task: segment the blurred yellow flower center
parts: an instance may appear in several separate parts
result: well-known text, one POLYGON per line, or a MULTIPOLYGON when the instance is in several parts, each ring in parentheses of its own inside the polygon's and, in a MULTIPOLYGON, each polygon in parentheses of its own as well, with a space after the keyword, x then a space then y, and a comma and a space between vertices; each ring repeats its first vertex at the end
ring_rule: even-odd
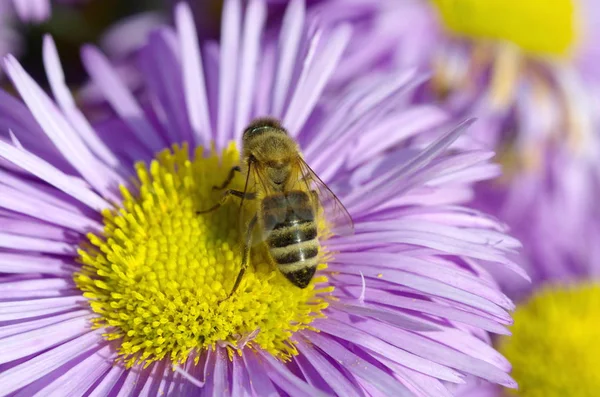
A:
MULTIPOLYGON (((150 363, 167 357, 174 363, 183 363, 193 354, 219 345, 227 346, 230 354, 241 353, 241 348, 260 348, 283 360, 298 353, 290 337, 298 330, 309 328, 311 323, 328 305, 325 299, 333 290, 326 277, 317 275, 306 289, 295 288, 274 266, 267 263, 259 248, 252 249, 251 263, 237 291, 231 298, 224 300, 230 292, 241 265, 240 230, 238 223, 238 203, 235 198, 213 213, 197 215, 196 211, 210 208, 220 197, 222 193, 212 191, 212 186, 222 184, 229 171, 239 160, 239 153, 233 144, 221 154, 204 157, 202 148, 198 148, 193 160, 188 158, 188 147, 162 151, 148 168, 142 163, 136 164, 138 193, 134 194, 122 186, 123 205, 115 211, 104 210, 104 230, 102 235, 88 234, 89 243, 78 252, 84 269, 74 277, 77 285, 88 299, 91 307, 99 315, 95 320, 95 327, 105 327, 107 340, 120 340, 119 354, 128 366, 150 363)), ((232 188, 243 189, 243 178, 237 175, 231 183, 232 188)))
POLYGON ((432 0, 440 12, 441 17, 447 28, 457 34, 473 38, 483 39, 502 40, 511 42, 528 52, 545 55, 567 55, 575 42, 578 28, 573 0, 432 0))
POLYGON ((500 340, 499 349, 513 365, 513 375, 520 386, 517 395, 527 397, 559 397, 569 396, 574 397, 597 396, 600 389, 600 343, 600 284, 583 284, 570 287, 547 287, 540 290, 527 302, 518 307, 514 316, 515 324, 512 328, 513 336, 500 340))

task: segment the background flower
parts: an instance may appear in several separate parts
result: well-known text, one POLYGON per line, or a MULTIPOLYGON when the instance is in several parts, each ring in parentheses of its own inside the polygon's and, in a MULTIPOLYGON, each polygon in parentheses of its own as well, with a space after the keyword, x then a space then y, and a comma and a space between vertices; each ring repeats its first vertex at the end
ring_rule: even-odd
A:
MULTIPOLYGON (((497 345, 514 364, 513 374, 522 386, 521 395, 593 395, 599 386, 596 374, 587 375, 587 369, 598 366, 597 353, 585 347, 594 336, 594 326, 598 321, 593 302, 597 302, 597 287, 589 286, 587 280, 597 280, 599 257, 595 242, 600 236, 600 214, 594 203, 599 191, 598 97, 598 75, 589 69, 589 61, 597 53, 595 23, 600 10, 589 2, 558 1, 551 4, 539 3, 545 12, 536 12, 535 8, 512 21, 510 36, 498 36, 512 41, 490 43, 488 34, 495 33, 492 20, 479 29, 468 23, 454 27, 469 38, 445 46, 441 57, 436 59, 438 83, 450 107, 461 114, 480 114, 488 120, 486 128, 472 131, 484 145, 497 148, 506 171, 504 177, 494 183, 483 184, 478 188, 477 206, 489 210, 507 222, 524 244, 519 261, 532 277, 533 284, 525 284, 509 276, 502 280, 503 289, 520 301, 515 316, 517 322, 511 339, 501 338, 497 345)), ((524 3, 507 3, 515 13, 524 3)), ((500 19, 501 7, 491 19, 500 19)), ((484 21, 482 16, 471 20, 484 21)))
MULTIPOLYGON (((185 191, 185 185, 171 184, 176 171, 168 171, 183 151, 155 156, 156 151, 182 141, 207 145, 214 140, 216 152, 224 151, 222 167, 214 160, 210 168, 226 174, 226 163, 235 158, 228 150, 228 140, 238 141, 245 125, 255 116, 269 114, 279 118, 301 145, 307 161, 337 193, 354 217, 357 234, 326 241, 328 251, 336 253, 316 279, 315 301, 332 292, 336 297, 310 325, 321 332, 300 327, 291 337, 301 354, 284 365, 257 341, 267 332, 262 327, 244 335, 229 335, 212 350, 198 352, 198 367, 190 360, 182 367, 204 383, 202 393, 225 395, 286 393, 292 395, 335 393, 342 395, 449 395, 453 384, 462 383, 464 375, 472 375, 510 387, 516 386, 507 373, 511 365, 488 345, 487 331, 505 334, 513 304, 498 289, 487 268, 506 267, 525 275, 508 257, 519 245, 495 220, 462 205, 472 197, 471 183, 498 175, 487 151, 448 149, 470 122, 444 133, 452 121, 436 107, 410 104, 410 97, 423 80, 412 70, 370 74, 330 91, 326 87, 344 61, 343 52, 351 37, 348 26, 320 29, 308 19, 302 1, 291 1, 280 34, 262 36, 266 13, 263 1, 251 1, 246 9, 236 0, 225 2, 222 42, 199 48, 191 14, 184 5, 176 10, 176 30, 166 26, 153 33, 139 53, 144 86, 136 97, 127 89, 107 59, 93 46, 84 47, 82 61, 114 112, 111 117, 89 122, 78 109, 64 83, 64 77, 52 39, 44 39, 44 61, 54 101, 45 94, 12 56, 5 60, 7 72, 25 104, 4 93, 1 97, 2 115, 2 222, 9 226, 0 237, 3 292, 0 347, 2 392, 70 394, 81 389, 102 395, 114 391, 138 395, 198 393, 197 384, 180 369, 173 373, 167 359, 155 361, 146 369, 113 365, 118 352, 128 348, 118 339, 108 342, 100 334, 120 332, 110 328, 91 330, 89 320, 106 315, 97 312, 101 290, 108 288, 115 300, 122 291, 110 290, 106 271, 90 278, 85 298, 71 279, 79 269, 75 249, 86 231, 114 233, 113 242, 88 237, 98 247, 128 246, 123 219, 100 210, 130 202, 126 211, 150 211, 153 201, 175 211, 194 209, 184 204, 173 207, 172 197, 185 191), (137 165, 140 195, 150 200, 136 210, 133 198, 120 198, 116 185, 123 184, 136 195, 131 179, 134 161, 151 162, 150 170, 137 165), (423 134, 436 138, 415 139, 423 134), (31 342, 43 333, 43 341, 31 342)), ((136 259, 107 250, 106 259, 118 268, 136 259)), ((91 267, 94 251, 85 247, 80 259, 91 267)), ((223 306, 249 303, 251 297, 240 296, 223 306)), ((180 247, 181 241, 167 239, 166 248, 180 247)), ((261 279, 258 272, 249 271, 248 282, 261 279)), ((164 216, 159 212, 143 212, 148 216, 164 216)), ((126 222, 142 224, 135 216, 126 222)), ((145 279, 131 285, 147 284, 145 279)))
POLYGON ((36 79, 41 80, 44 74, 41 58, 42 36, 47 33, 52 34, 62 55, 63 63, 68 75, 68 84, 74 88, 83 82, 85 77, 79 59, 79 49, 82 44, 91 42, 99 44, 112 57, 123 57, 124 52, 133 50, 142 43, 141 37, 146 35, 150 26, 155 26, 169 15, 169 6, 165 1, 145 0, 130 2, 124 2, 116 0, 59 0, 51 2, 50 0, 1 0, 0 5, 0 55, 4 56, 10 53, 21 61, 36 79), (114 40, 111 31, 122 30, 124 34, 121 41, 114 40), (126 20, 128 25, 124 27, 126 20))
MULTIPOLYGON (((496 13, 511 12, 522 16, 512 18, 512 30, 502 31, 494 28, 492 23, 470 24, 452 12, 448 2, 439 1, 443 22, 462 35, 469 37, 466 41, 450 37, 441 54, 435 61, 438 88, 447 93, 446 103, 459 114, 479 115, 487 120, 473 130, 475 136, 484 146, 496 148, 505 167, 505 176, 496 183, 482 185, 479 190, 478 206, 493 212, 508 223, 524 243, 522 264, 535 282, 530 286, 510 277, 502 284, 513 296, 523 296, 536 284, 551 280, 569 281, 597 275, 598 253, 592 242, 598 237, 600 218, 592 203, 598 192, 598 156, 597 79, 586 70, 584 59, 596 51, 595 45, 588 45, 596 33, 593 29, 600 10, 585 2, 557 1, 550 9, 540 2, 548 14, 535 13, 535 7, 521 10, 518 1, 496 9, 496 13), (490 38, 503 38, 511 41, 489 42, 490 38), (590 238, 572 239, 578 232, 590 238), (532 25, 536 26, 538 34, 528 29, 532 25)), ((486 8, 481 6, 479 21, 486 18, 486 8)), ((461 2, 467 10, 471 3, 461 2)))
MULTIPOLYGON (((557 1, 547 8, 544 2, 472 2, 467 0, 399 3, 384 0, 373 2, 356 0, 344 16, 337 18, 335 2, 316 2, 311 11, 320 18, 335 23, 347 21, 356 25, 356 44, 362 39, 376 36, 378 45, 371 46, 362 60, 362 71, 376 68, 384 70, 410 66, 432 73, 431 83, 418 94, 426 101, 435 101, 456 117, 476 116, 481 120, 469 130, 475 144, 496 151, 505 168, 503 177, 491 183, 482 184, 478 190, 477 205, 505 220, 526 244, 520 261, 536 282, 551 279, 565 279, 597 275, 597 251, 593 244, 600 220, 592 203, 597 194, 598 178, 598 119, 596 115, 598 106, 597 78, 588 66, 597 51, 595 26, 600 10, 587 1, 557 1), (386 35, 384 27, 387 16, 396 21, 399 14, 406 15, 406 29, 402 21, 390 23, 386 35), (577 230, 590 239, 571 239, 577 230), (353 10, 360 17, 351 17, 353 10)), ((531 286, 509 276, 503 286, 516 296, 524 294, 531 286)), ((363 45, 356 45, 357 58, 364 53, 363 45)))
MULTIPOLYGON (((394 60, 408 48, 416 48, 413 65, 432 73, 431 84, 419 93, 425 101, 434 100, 457 117, 477 116, 480 121, 468 131, 478 146, 497 151, 504 168, 504 175, 496 180, 479 184, 474 202, 476 206, 494 214, 507 223, 525 246, 517 259, 533 278, 531 285, 506 273, 496 273, 505 292, 521 301, 516 317, 521 321, 513 330, 517 334, 500 345, 515 363, 515 374, 523 380, 524 388, 521 393, 557 394, 594 395, 598 381, 584 369, 597 367, 595 351, 582 348, 595 331, 589 325, 597 322, 594 310, 582 302, 596 302, 596 288, 587 286, 588 280, 597 281, 599 259, 596 244, 600 222, 599 212, 594 203, 599 192, 598 139, 598 74, 594 65, 598 55, 597 36, 598 5, 584 1, 567 1, 545 2, 441 0, 412 4, 412 11, 430 26, 426 36, 413 31, 392 38, 392 45, 384 48, 386 62, 379 62, 380 56, 365 60, 368 67, 390 70, 403 63, 394 60), (557 327, 557 323, 569 325, 562 328, 557 327)), ((372 23, 405 6, 384 1, 359 3, 371 11, 360 14, 372 23)), ((488 384, 469 385, 456 393, 499 394, 501 390, 488 384)), ((335 9, 326 1, 313 7, 324 15, 335 15, 335 9)), ((363 38, 378 30, 363 23, 363 38)))

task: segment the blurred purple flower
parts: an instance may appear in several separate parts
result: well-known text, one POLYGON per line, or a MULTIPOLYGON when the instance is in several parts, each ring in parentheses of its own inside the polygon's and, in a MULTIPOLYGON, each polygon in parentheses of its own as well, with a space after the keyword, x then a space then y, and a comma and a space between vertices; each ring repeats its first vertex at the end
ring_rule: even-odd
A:
MULTIPOLYGON (((21 21, 25 22, 40 23, 45 21, 50 18, 52 11, 52 7, 51 0, 10 0, 12 3, 15 11, 21 21)), ((71 4, 82 3, 88 0, 56 0, 56 2, 64 4, 71 4)), ((1 1, 7 2, 7 0, 3 0, 1 1)))
POLYGON ((356 57, 362 61, 362 71, 374 68, 389 70, 411 66, 432 74, 431 83, 420 94, 428 103, 435 99, 455 117, 476 117, 480 120, 468 131, 478 146, 496 151, 504 167, 504 176, 493 182, 486 182, 477 189, 477 206, 507 222, 525 246, 519 260, 534 280, 532 285, 508 274, 499 275, 511 296, 521 296, 539 283, 549 280, 568 280, 600 275, 600 251, 595 243, 600 237, 600 213, 594 203, 600 192, 599 142, 598 142, 600 78, 594 65, 600 47, 597 43, 600 8, 588 1, 558 1, 541 13, 526 14, 531 8, 519 1, 495 2, 497 12, 506 12, 506 16, 488 15, 485 7, 467 0, 437 2, 455 23, 458 33, 450 33, 444 26, 446 22, 431 3, 354 0, 363 10, 357 18, 339 12, 334 1, 319 2, 308 11, 334 23, 350 22, 355 26, 356 57), (521 30, 527 34, 521 39, 530 47, 523 49, 517 43, 491 39, 485 35, 511 34, 516 40, 521 30), (503 32, 482 28, 486 17, 511 21, 503 32), (387 16, 407 15, 408 25, 416 20, 417 32, 403 28, 402 18, 390 16, 392 27, 386 35, 383 22, 387 16), (561 39, 572 34, 571 45, 564 50, 548 39, 556 36, 561 39), (359 41, 374 36, 379 45, 366 46, 359 41), (573 7, 573 12, 561 14, 552 7, 573 7), (460 11, 472 13, 470 18, 461 18, 460 11), (531 25, 522 26, 518 23, 529 18, 531 25), (481 34, 475 38, 460 29, 481 34), (364 47, 371 56, 360 57, 364 47), (573 239, 578 233, 588 238, 573 239), (511 10, 525 15, 510 15, 511 10))
MULTIPOLYGON (((24 24, 36 24, 44 22, 51 17, 51 7, 50 0, 0 0, 0 58, 10 54, 16 57, 20 57, 26 50, 25 45, 27 38, 23 37, 24 24)), ((61 3, 72 3, 81 2, 84 0, 62 0, 61 3)))
MULTIPOLYGON (((507 295, 520 300, 515 317, 520 321, 513 331, 515 335, 497 346, 512 361, 516 380, 526 387, 519 392, 525 395, 595 395, 598 376, 580 369, 597 367, 597 352, 586 343, 594 338, 597 318, 593 303, 588 305, 582 302, 597 302, 597 288, 588 288, 586 282, 596 283, 600 274, 600 211, 595 203, 600 194, 599 89, 600 76, 597 69, 600 7, 592 1, 523 2, 517 1, 439 0, 410 5, 413 19, 427 23, 426 35, 403 34, 401 29, 381 56, 361 59, 370 68, 390 70, 407 65, 395 59, 409 47, 417 50, 413 65, 433 74, 429 86, 420 92, 420 98, 428 102, 436 99, 454 117, 478 117, 478 122, 469 131, 477 146, 497 151, 505 174, 496 180, 479 184, 474 205, 508 223, 524 247, 517 260, 533 278, 533 284, 503 272, 494 273, 507 295)), ((362 13, 361 32, 356 34, 356 41, 375 33, 378 29, 370 24, 400 10, 407 3, 355 0, 369 11, 362 13)), ((485 382, 468 383, 452 391, 460 395, 504 395, 503 389, 485 382)), ((331 2, 321 2, 310 10, 334 18, 339 14, 331 2)), ((380 37, 379 42, 390 42, 380 37)))
POLYGON ((50 0, 11 0, 14 10, 21 21, 28 22, 36 22, 38 23, 44 21, 50 17, 51 13, 51 7, 50 0))
MULTIPOLYGON (((486 268, 505 267, 527 277, 508 257, 519 245, 495 220, 463 205, 472 197, 471 183, 499 175, 498 167, 487 162, 492 154, 486 151, 448 149, 470 123, 466 122, 422 145, 413 139, 423 134, 433 135, 450 122, 444 113, 432 106, 411 104, 408 99, 423 80, 414 70, 370 74, 329 92, 326 88, 344 62, 352 31, 345 24, 326 30, 309 21, 302 1, 290 1, 278 40, 262 35, 267 10, 263 1, 252 0, 244 10, 239 0, 227 0, 224 7, 221 44, 208 43, 199 49, 192 15, 186 5, 176 7, 176 28, 164 27, 152 33, 139 52, 143 89, 133 97, 108 61, 95 47, 84 47, 82 59, 92 79, 105 96, 115 116, 90 123, 77 108, 66 85, 54 43, 48 36, 44 43, 44 61, 54 101, 47 96, 12 56, 5 60, 6 70, 25 104, 0 91, 0 146, 2 191, 0 195, 0 297, 0 381, 3 393, 35 394, 146 395, 253 395, 447 395, 469 375, 510 387, 517 386, 507 373, 511 365, 490 347, 486 331, 506 335, 513 303, 500 292, 486 268), (77 249, 88 231, 101 236, 110 209, 117 210, 127 199, 119 195, 119 183, 135 193, 133 162, 151 162, 158 151, 184 141, 207 147, 213 141, 217 153, 227 149, 229 141, 238 142, 245 125, 256 116, 277 116, 298 141, 309 164, 334 189, 355 219, 356 235, 325 240, 327 251, 336 253, 323 271, 313 299, 330 304, 322 307, 322 316, 290 333, 290 344, 300 352, 285 364, 269 353, 275 347, 260 345, 261 328, 226 337, 210 350, 196 351, 173 372, 168 357, 128 369, 116 360, 125 347, 122 338, 108 341, 101 335, 120 333, 114 323, 130 317, 124 312, 108 326, 92 330, 90 320, 101 318, 97 290, 87 290, 84 298, 72 276, 81 269, 78 260, 91 264, 77 249)), ((119 275, 120 266, 136 259, 115 251, 105 256, 119 275)), ((182 338, 190 330, 172 319, 167 325, 158 322, 147 329, 166 326, 182 338)), ((159 180, 158 162, 153 162, 154 192, 142 189, 141 195, 165 193, 159 180)), ((105 269, 88 281, 99 291, 109 288, 105 269)), ((231 307, 241 317, 253 312, 255 306, 231 307)), ((166 239, 167 250, 181 242, 166 239)), ((275 307, 258 307, 257 311, 270 312, 275 307)), ((102 245, 102 239, 88 237, 92 243, 102 245)), ((128 240, 126 235, 115 233, 116 240, 128 240)), ((192 247, 204 253, 208 247, 192 247)))
MULTIPOLYGON (((600 75, 591 72, 588 59, 597 52, 596 36, 600 9, 587 1, 574 2, 573 28, 577 33, 566 55, 534 53, 536 42, 530 42, 531 50, 509 42, 492 42, 481 39, 457 39, 454 35, 443 39, 442 50, 433 53, 434 90, 445 96, 444 101, 450 111, 458 117, 477 116, 482 122, 471 130, 472 136, 484 146, 498 151, 506 175, 498 181, 481 185, 478 189, 477 207, 493 213, 508 224, 524 245, 520 262, 532 278, 534 284, 525 284, 509 275, 502 282, 503 287, 512 297, 521 297, 545 281, 571 281, 600 275, 600 251, 594 241, 600 239, 600 213, 594 204, 600 192, 600 168, 597 160, 600 155, 598 103, 600 75), (587 238, 572 238, 580 234, 587 238)), ((542 30, 537 37, 543 37, 544 30, 562 30, 566 16, 543 20, 537 28, 542 30)))
POLYGON ((16 30, 14 25, 15 15, 13 7, 11 2, 5 0, 0 2, 0 56, 4 56, 10 53, 17 55, 20 53, 22 45, 22 39, 16 30))

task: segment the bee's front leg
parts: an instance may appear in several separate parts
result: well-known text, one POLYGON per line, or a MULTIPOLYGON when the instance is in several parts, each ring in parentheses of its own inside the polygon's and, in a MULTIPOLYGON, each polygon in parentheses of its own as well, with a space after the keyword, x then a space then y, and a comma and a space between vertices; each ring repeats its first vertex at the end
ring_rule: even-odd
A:
POLYGON ((203 214, 211 212, 221 207, 227 200, 231 196, 239 197, 240 198, 252 200, 257 196, 254 192, 244 192, 231 189, 227 189, 224 193, 222 197, 218 203, 206 210, 196 211, 196 214, 203 214))
POLYGON ((214 190, 222 190, 226 188, 231 182, 235 175, 235 172, 239 172, 241 171, 241 167, 239 166, 235 166, 230 169, 227 179, 219 186, 216 186, 216 185, 211 188, 214 190))

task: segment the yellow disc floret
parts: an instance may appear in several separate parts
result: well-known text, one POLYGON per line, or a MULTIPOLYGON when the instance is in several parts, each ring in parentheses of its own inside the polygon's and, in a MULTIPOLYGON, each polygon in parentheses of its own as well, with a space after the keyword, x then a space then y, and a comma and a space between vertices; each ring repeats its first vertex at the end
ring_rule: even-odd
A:
POLYGON ((473 38, 504 40, 512 42, 527 52, 545 55, 568 55, 575 43, 579 28, 573 0, 433 0, 446 26, 455 33, 473 38))
MULTIPOLYGON (((205 158, 203 148, 198 148, 192 160, 185 145, 161 152, 149 167, 141 163, 136 164, 137 177, 135 193, 121 186, 123 200, 119 209, 103 211, 104 229, 102 235, 88 234, 89 242, 78 251, 84 268, 74 277, 77 285, 88 299, 92 310, 99 315, 95 320, 95 327, 105 327, 107 340, 120 340, 119 354, 128 366, 151 363, 166 357, 174 363, 184 363, 192 353, 197 358, 201 352, 219 345, 227 346, 231 354, 237 350, 241 355, 241 348, 260 348, 284 360, 297 353, 291 338, 295 331, 308 328, 314 319, 321 316, 333 287, 325 285, 315 290, 315 284, 328 282, 324 276, 317 276, 305 290, 294 287, 275 267, 265 261, 259 245, 253 247, 250 264, 236 293, 226 300, 241 266, 239 203, 232 200, 216 211, 200 216, 195 212, 211 208, 223 194, 212 189, 212 185, 220 185, 227 177, 229 171, 239 160, 239 154, 234 145, 225 150, 220 157, 213 153, 205 158)), ((243 177, 235 176, 231 188, 243 189, 243 177)))
POLYGON ((585 284, 568 287, 546 287, 537 292, 530 300, 517 308, 514 316, 515 324, 512 329, 513 336, 500 340, 499 349, 513 365, 513 375, 519 385, 518 395, 528 397, 571 397, 597 396, 600 389, 600 343, 600 284, 585 284))

